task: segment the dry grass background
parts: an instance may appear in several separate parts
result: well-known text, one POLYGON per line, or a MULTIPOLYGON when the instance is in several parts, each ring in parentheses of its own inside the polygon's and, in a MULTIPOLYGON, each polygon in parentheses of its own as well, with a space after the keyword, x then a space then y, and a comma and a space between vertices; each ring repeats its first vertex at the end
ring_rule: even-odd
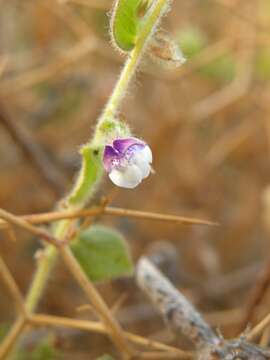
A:
MULTIPOLYGON (((243 304, 250 302, 250 292, 268 255, 269 245, 269 200, 266 195, 269 182, 270 131, 269 118, 269 84, 267 76, 257 68, 258 56, 262 48, 269 48, 270 34, 268 0, 191 0, 175 0, 171 12, 162 25, 176 36, 187 26, 199 27, 207 39, 206 47, 178 70, 166 72, 150 65, 145 61, 122 107, 122 116, 128 119, 135 133, 148 141, 153 149, 155 174, 134 191, 118 190, 106 179, 96 201, 105 196, 114 205, 134 209, 199 217, 219 222, 219 227, 182 226, 161 222, 107 217, 99 220, 112 224, 124 233, 130 244, 134 262, 140 255, 153 251, 153 243, 165 241, 168 249, 172 246, 174 256, 168 260, 173 266, 165 267, 172 279, 206 315, 214 327, 219 327, 227 337, 235 334, 246 314, 243 304), (221 76, 204 76, 200 69, 228 51, 235 59, 235 74, 231 80, 221 76)), ((78 146, 87 140, 96 120, 114 85, 123 60, 109 44, 107 15, 111 1, 74 0, 66 1, 2 1, 0 15, 0 207, 17 214, 26 214, 51 210, 56 202, 68 189, 79 166, 78 146)), ((116 315, 126 329, 156 339, 173 343, 169 334, 131 279, 116 281, 98 286, 106 301, 111 307, 124 292, 127 298, 116 315)), ((75 310, 87 301, 60 262, 43 297, 40 309, 45 313, 91 319, 94 315, 88 310, 75 310)), ((35 266, 34 254, 38 243, 26 232, 16 231, 16 242, 3 231, 1 235, 1 253, 21 289, 25 294, 35 266)), ((69 330, 57 330, 56 344, 64 353, 64 359, 93 359, 104 352, 115 353, 109 342, 104 336, 69 330)), ((14 310, 8 294, 1 282, 0 311, 0 323, 10 323, 14 316, 14 310)), ((270 300, 266 292, 252 321, 256 322, 267 314, 270 300)), ((44 333, 40 330, 31 333, 27 341, 30 348, 44 333)))

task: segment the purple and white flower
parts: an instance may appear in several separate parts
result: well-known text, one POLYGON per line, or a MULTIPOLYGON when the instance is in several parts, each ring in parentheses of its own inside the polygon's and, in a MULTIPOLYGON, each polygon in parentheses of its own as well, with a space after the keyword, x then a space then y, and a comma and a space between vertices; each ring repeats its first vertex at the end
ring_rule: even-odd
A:
POLYGON ((104 151, 103 160, 104 168, 108 173, 111 180, 117 186, 125 188, 135 188, 144 178, 148 177, 151 171, 152 156, 152 152, 149 146, 145 142, 133 137, 128 138, 119 138, 113 141, 112 145, 106 145, 104 151))

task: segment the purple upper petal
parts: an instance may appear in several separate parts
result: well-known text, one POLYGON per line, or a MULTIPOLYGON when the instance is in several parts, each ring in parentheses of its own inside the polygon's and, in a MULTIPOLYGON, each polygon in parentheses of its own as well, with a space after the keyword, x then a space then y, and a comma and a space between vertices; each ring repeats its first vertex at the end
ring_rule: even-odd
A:
POLYGON ((118 151, 113 148, 114 147, 110 145, 106 145, 104 150, 103 159, 104 166, 106 171, 109 172, 111 171, 112 164, 113 160, 118 159, 120 154, 119 153, 118 151))
POLYGON ((127 151, 127 149, 134 145, 145 146, 145 143, 142 141, 138 139, 133 137, 132 139, 132 137, 130 138, 117 139, 113 141, 113 148, 120 153, 123 154, 127 151))
POLYGON ((144 142, 136 138, 131 137, 129 138, 119 138, 113 141, 113 145, 106 145, 104 149, 103 160, 104 167, 107 172, 111 172, 112 169, 117 168, 124 168, 133 156, 133 154, 142 149, 147 145, 144 142))

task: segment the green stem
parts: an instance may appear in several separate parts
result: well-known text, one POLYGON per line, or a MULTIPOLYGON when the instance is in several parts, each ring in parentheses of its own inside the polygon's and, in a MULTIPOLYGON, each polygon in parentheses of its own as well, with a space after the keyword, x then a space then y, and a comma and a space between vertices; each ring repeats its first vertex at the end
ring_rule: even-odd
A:
MULTIPOLYGON (((98 145, 98 133, 102 132, 102 127, 108 120, 112 120, 116 114, 122 99, 124 96, 131 80, 136 71, 138 65, 148 41, 158 24, 159 20, 167 9, 170 0, 156 0, 153 4, 141 26, 141 29, 137 37, 136 45, 129 55, 118 81, 108 102, 97 124, 95 135, 90 145, 92 150, 98 145)), ((26 299, 26 307, 30 315, 34 312, 43 293, 53 267, 57 259, 58 253, 57 249, 50 245, 46 247, 42 256, 37 265, 37 269, 26 299)), ((87 184, 81 178, 81 173, 80 171, 77 181, 67 199, 79 199, 72 203, 68 203, 68 209, 77 208, 82 208, 88 199, 90 193, 92 193, 100 179, 99 175, 95 181, 91 180, 89 191, 82 191, 81 187, 85 188, 87 184), (76 197, 79 191, 80 196, 76 197)), ((59 239, 63 239, 71 223, 70 219, 59 222, 54 231, 54 236, 59 239)), ((19 344, 16 345, 13 354, 15 355, 19 344)))
POLYGON ((37 305, 47 283, 49 276, 54 265, 57 257, 57 251, 55 247, 49 244, 44 251, 44 253, 38 263, 37 269, 31 287, 27 296, 26 303, 26 310, 30 313, 34 312, 37 305))
MULTIPOLYGON (((38 261, 37 269, 32 282, 31 286, 27 295, 26 302, 26 309, 30 314, 34 312, 47 283, 49 277, 52 269, 56 261, 58 253, 57 249, 52 245, 47 245, 44 251, 41 255, 41 257, 38 261)), ((58 223, 53 232, 55 237, 58 239, 64 239, 67 232, 70 224, 72 220, 63 220, 58 223)))
POLYGON ((127 60, 121 73, 118 81, 98 123, 98 126, 102 125, 105 120, 112 117, 116 114, 122 99, 124 96, 131 80, 136 70, 145 48, 149 39, 154 32, 158 24, 161 17, 166 11, 169 6, 169 0, 156 0, 156 2, 149 14, 144 21, 141 27, 141 30, 137 36, 136 45, 129 55, 127 60))

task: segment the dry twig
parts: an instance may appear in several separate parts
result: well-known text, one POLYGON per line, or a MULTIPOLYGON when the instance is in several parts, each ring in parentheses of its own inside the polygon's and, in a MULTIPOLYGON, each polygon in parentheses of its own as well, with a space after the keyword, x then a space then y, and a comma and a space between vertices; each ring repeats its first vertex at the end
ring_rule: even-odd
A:
MULTIPOLYGON (((96 322, 87 320, 82 320, 60 317, 48 315, 36 314, 31 317, 29 321, 37 326, 58 326, 65 327, 104 334, 108 334, 108 329, 105 325, 100 322, 96 322)), ((192 358, 192 353, 183 351, 179 349, 159 342, 144 338, 144 337, 130 333, 131 332, 124 332, 126 338, 133 343, 144 347, 148 349, 151 348, 151 349, 163 351, 167 353, 172 353, 178 356, 179 359, 192 358)))
POLYGON ((26 314, 25 306, 24 303, 24 299, 13 277, 8 268, 3 260, 0 255, 0 273, 6 285, 9 290, 11 295, 15 301, 16 304, 20 313, 22 314, 26 314))
POLYGON ((183 334, 192 340, 197 348, 202 348, 210 344, 214 345, 219 343, 219 338, 214 333, 209 326, 195 309, 180 292, 175 289, 172 285, 155 267, 147 258, 141 258, 137 266, 137 282, 142 290, 147 294, 162 314, 171 329, 178 335, 183 334))
MULTIPOLYGON (((36 224, 49 223, 55 221, 66 219, 74 219, 88 217, 94 217, 102 215, 119 216, 145 220, 160 221, 182 224, 216 226, 220 224, 208 220, 196 219, 196 218, 173 215, 163 214, 159 213, 147 212, 136 210, 105 206, 97 206, 87 209, 70 211, 70 210, 53 211, 48 213, 26 215, 19 217, 32 224, 36 224)), ((0 221, 0 225, 4 225, 4 223, 0 221)))
POLYGON ((209 326, 202 318, 196 310, 180 292, 175 289, 172 285, 155 267, 147 258, 141 258, 137 266, 137 282, 144 292, 148 295, 165 319, 169 327, 178 335, 181 333, 187 336, 194 344, 197 347, 198 351, 194 358, 198 360, 224 360, 231 359, 266 360, 270 358, 270 352, 260 347, 254 345, 246 341, 244 337, 234 340, 227 341, 222 338, 215 335, 209 326))
POLYGON ((44 240, 45 241, 54 245, 57 247, 60 245, 60 242, 56 239, 49 233, 46 230, 38 228, 29 223, 28 221, 20 217, 14 215, 6 211, 7 210, 0 209, 0 218, 5 220, 7 222, 13 224, 18 227, 22 228, 30 232, 36 236, 44 240))
POLYGON ((84 291, 87 296, 95 309, 97 313, 109 330, 109 334, 122 354, 126 354, 125 359, 129 359, 133 352, 127 343, 121 328, 119 324, 115 320, 103 299, 85 274, 69 249, 66 246, 59 249, 63 259, 73 276, 80 286, 84 291))

